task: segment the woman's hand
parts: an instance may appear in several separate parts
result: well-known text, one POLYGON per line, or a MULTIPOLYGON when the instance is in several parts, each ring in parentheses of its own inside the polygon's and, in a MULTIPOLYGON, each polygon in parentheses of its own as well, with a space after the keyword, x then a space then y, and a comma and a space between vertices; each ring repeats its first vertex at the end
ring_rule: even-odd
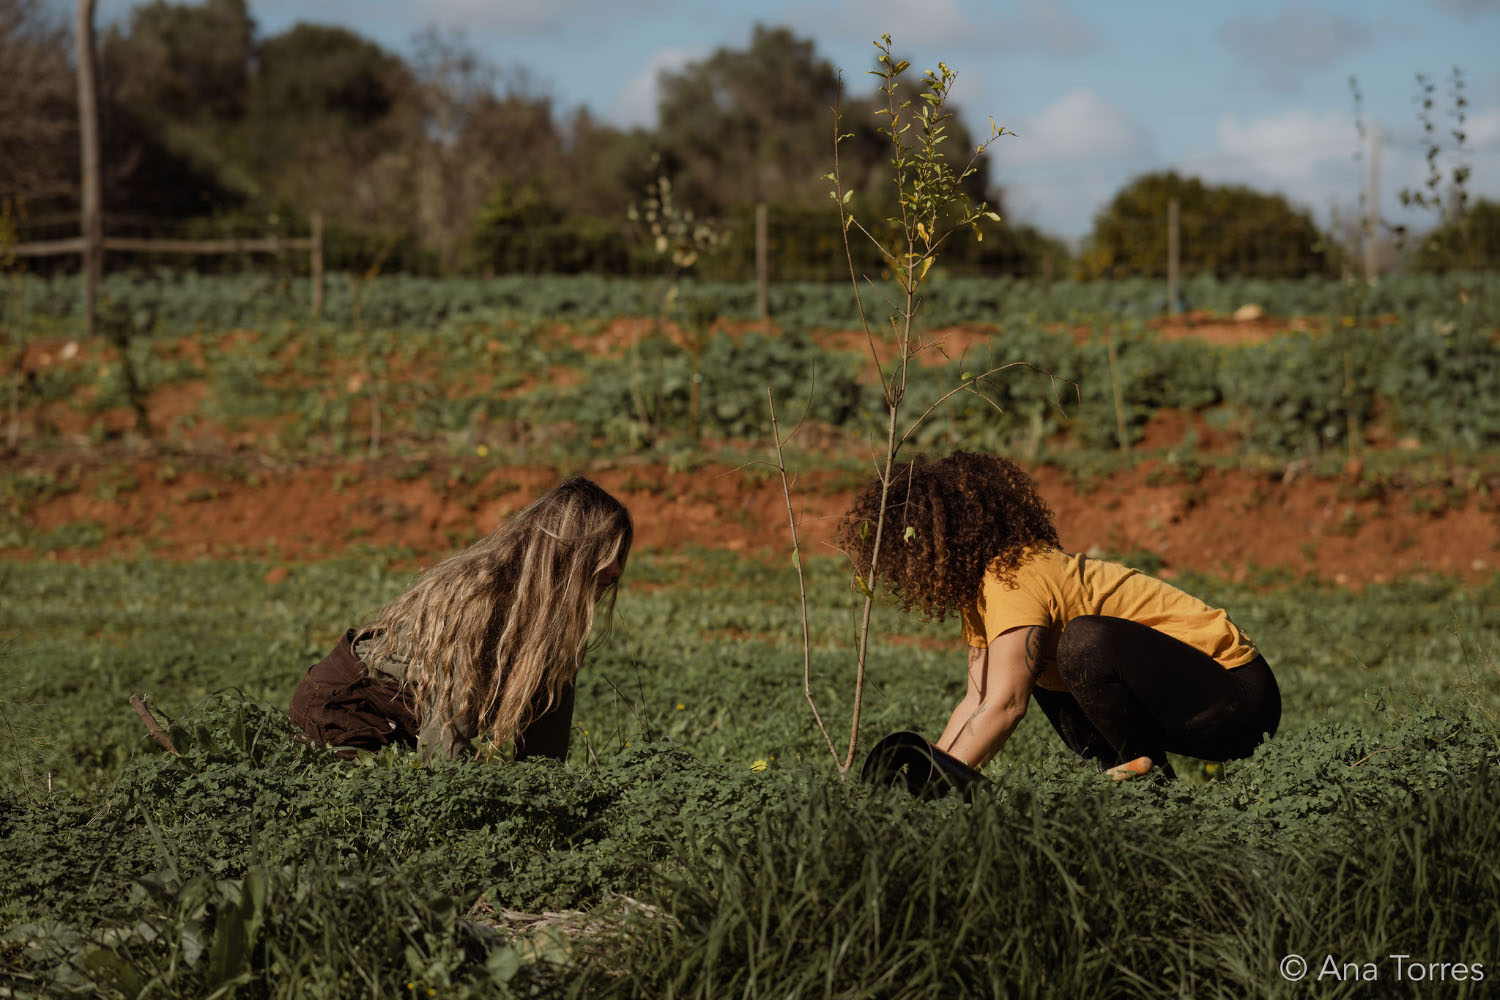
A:
POLYGON ((1042 671, 1042 646, 1046 630, 1038 626, 1028 626, 1004 631, 986 647, 970 649, 967 693, 954 711, 938 743, 939 747, 975 769, 980 768, 999 751, 1024 716, 1037 677, 1042 671))

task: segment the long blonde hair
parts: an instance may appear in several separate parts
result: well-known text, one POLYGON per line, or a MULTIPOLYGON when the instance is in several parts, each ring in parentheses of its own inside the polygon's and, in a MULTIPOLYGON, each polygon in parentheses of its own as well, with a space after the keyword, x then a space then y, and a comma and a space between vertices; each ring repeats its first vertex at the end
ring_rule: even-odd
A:
POLYGON ((497 745, 513 740, 534 716, 549 709, 576 675, 586 651, 598 604, 604 607, 607 636, 617 589, 612 582, 601 595, 596 577, 618 560, 622 569, 633 541, 633 523, 624 505, 596 484, 580 475, 562 483, 498 526, 488 537, 426 571, 412 588, 377 612, 369 626, 380 631, 372 655, 402 658, 413 664, 408 674, 420 712, 439 711, 451 718, 471 713, 497 745))

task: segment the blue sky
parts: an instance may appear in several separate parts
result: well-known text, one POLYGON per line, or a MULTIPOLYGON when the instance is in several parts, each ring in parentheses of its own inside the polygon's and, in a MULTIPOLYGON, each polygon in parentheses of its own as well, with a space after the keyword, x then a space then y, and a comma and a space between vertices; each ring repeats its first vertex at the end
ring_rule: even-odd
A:
MULTIPOLYGON (((1218 182, 1237 182, 1283 193, 1327 223, 1331 211, 1356 212, 1363 168, 1348 78, 1358 77, 1368 119, 1382 134, 1380 201, 1386 215, 1403 221, 1396 193, 1422 182, 1425 169, 1414 97, 1418 71, 1445 82, 1455 65, 1466 74, 1472 192, 1500 197, 1500 0, 1311 0, 1293 3, 1183 0, 668 0, 323 0, 315 5, 285 0, 249 0, 261 34, 273 34, 302 19, 345 25, 401 54, 410 53, 412 36, 430 25, 458 34, 505 73, 519 70, 563 112, 580 105, 618 125, 655 123, 655 75, 723 47, 744 48, 755 23, 782 24, 815 41, 820 54, 842 69, 850 89, 868 89, 873 39, 886 31, 919 71, 944 60, 960 74, 955 97, 976 132, 985 131, 989 117, 1019 134, 995 146, 994 179, 1005 188, 1008 214, 1073 240, 1085 234, 1095 213, 1131 176, 1171 167, 1218 182)), ((101 23, 124 17, 134 4, 125 0, 100 0, 101 23)))

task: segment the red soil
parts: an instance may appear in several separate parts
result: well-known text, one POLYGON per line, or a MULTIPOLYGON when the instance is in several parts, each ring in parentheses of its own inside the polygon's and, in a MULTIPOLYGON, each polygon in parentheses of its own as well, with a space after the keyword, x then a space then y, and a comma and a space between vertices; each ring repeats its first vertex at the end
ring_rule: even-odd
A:
MULTIPOLYGON (((1192 569, 1243 579, 1268 569, 1354 586, 1418 573, 1439 573, 1474 580, 1490 577, 1500 563, 1500 506, 1470 494, 1448 507, 1411 487, 1356 491, 1351 481, 1209 469, 1193 482, 1172 481, 1170 468, 1152 461, 1079 490, 1055 467, 1031 470, 1056 513, 1062 541, 1069 549, 1153 554, 1164 563, 1163 576, 1192 569)), ((82 489, 37 503, 23 517, 31 529, 45 533, 71 523, 94 522, 106 528, 103 545, 57 554, 62 558, 93 559, 104 555, 141 553, 170 558, 245 556, 293 561, 332 556, 357 545, 397 546, 424 562, 466 544, 557 481, 561 469, 503 467, 448 479, 445 461, 416 476, 394 464, 240 469, 201 467, 181 458, 139 458, 109 470, 114 481, 134 482, 108 499, 84 472, 82 489)), ((779 559, 790 547, 782 485, 763 471, 713 467, 677 474, 655 465, 602 461, 586 472, 627 503, 636 519, 638 546, 654 551, 702 545, 779 559)), ((814 472, 800 476, 794 492, 805 552, 825 550, 851 493, 847 479, 814 472)))

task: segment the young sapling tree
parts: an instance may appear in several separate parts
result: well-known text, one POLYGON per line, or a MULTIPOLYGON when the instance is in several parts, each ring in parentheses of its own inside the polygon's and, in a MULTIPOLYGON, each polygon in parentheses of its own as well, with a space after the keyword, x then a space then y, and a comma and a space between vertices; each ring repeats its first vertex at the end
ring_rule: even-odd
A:
MULTIPOLYGON (((797 431, 781 437, 772 394, 768 388, 776 469, 780 474, 788 516, 802 608, 804 693, 841 776, 852 767, 857 746, 866 672, 870 624, 882 547, 890 533, 887 516, 892 478, 902 447, 937 408, 959 392, 972 393, 998 411, 998 404, 984 393, 987 378, 1020 362, 961 374, 958 384, 932 401, 902 429, 909 367, 915 355, 940 345, 919 342, 917 324, 922 288, 946 243, 967 230, 983 240, 982 224, 1001 219, 985 202, 973 203, 963 183, 976 174, 985 150, 1009 130, 990 121, 989 135, 957 167, 947 154, 950 98, 957 74, 945 63, 925 72, 909 98, 903 79, 910 64, 893 56, 890 34, 877 39, 879 94, 885 99, 876 112, 889 155, 897 215, 885 220, 888 228, 859 217, 853 209, 853 188, 846 188, 839 156, 840 146, 854 135, 844 132, 841 99, 833 108, 833 170, 826 175, 838 213, 846 261, 862 329, 881 386, 885 447, 874 457, 883 489, 875 523, 860 526, 873 535, 871 563, 855 574, 854 585, 864 601, 859 620, 850 732, 846 749, 841 755, 813 697, 806 585, 802 570, 799 534, 783 447, 797 431), (895 284, 894 292, 886 291, 857 269, 852 239, 872 243, 895 284), (876 325, 864 306, 862 283, 875 291, 888 307, 886 322, 876 325), (882 342, 890 361, 882 361, 882 342)), ((903 525, 908 537, 917 529, 903 525)))
MULTIPOLYGON (((692 211, 678 204, 670 177, 660 174, 648 184, 642 203, 628 207, 627 218, 643 227, 648 248, 664 263, 665 278, 657 303, 656 331, 660 332, 668 318, 682 306, 683 321, 680 325, 684 346, 691 360, 691 381, 689 389, 689 432, 695 439, 698 435, 698 407, 702 377, 698 367, 718 315, 712 301, 697 295, 682 296, 683 277, 691 273, 702 258, 717 251, 724 244, 724 235, 718 225, 695 217, 692 211)), ((660 433, 662 403, 659 383, 656 400, 650 406, 640 391, 638 380, 638 342, 632 344, 631 391, 644 444, 650 445, 660 433)))

